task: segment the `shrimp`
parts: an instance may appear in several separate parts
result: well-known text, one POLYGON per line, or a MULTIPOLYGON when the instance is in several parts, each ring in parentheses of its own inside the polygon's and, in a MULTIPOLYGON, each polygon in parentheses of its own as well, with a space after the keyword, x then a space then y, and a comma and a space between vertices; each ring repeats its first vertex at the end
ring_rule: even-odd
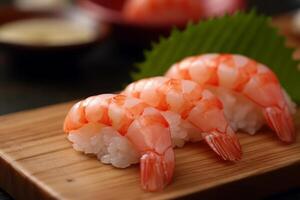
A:
POLYGON ((79 129, 87 124, 94 123, 100 124, 114 128, 122 136, 127 138, 140 153, 140 172, 142 188, 149 191, 154 191, 161 190, 171 181, 174 170, 175 161, 169 127, 168 123, 159 111, 149 106, 145 103, 138 99, 120 95, 106 94, 108 95, 103 95, 93 96, 77 103, 73 106, 65 118, 64 127, 64 131, 68 132, 79 129))
MULTIPOLYGON (((218 98, 209 91, 204 89, 197 84, 191 81, 182 80, 163 77, 157 77, 153 78, 145 79, 130 84, 122 93, 141 99, 150 105, 162 111, 171 111, 179 114, 183 120, 186 120, 194 126, 197 130, 197 131, 213 150, 225 160, 239 160, 241 157, 241 148, 238 139, 229 125, 226 120, 223 111, 223 107, 218 98)), ((169 125, 172 126, 172 121, 169 125)))
POLYGON ((199 20, 202 16, 203 11, 202 10, 202 5, 201 1, 197 0, 137 0, 128 0, 125 4, 123 9, 123 13, 124 17, 127 21, 131 22, 154 25, 183 25, 190 20, 195 21, 199 20))
MULTIPOLYGON (((213 91, 217 88, 222 88, 241 96, 258 108, 262 116, 271 129, 275 131, 280 140, 287 143, 292 143, 295 139, 295 129, 292 117, 293 110, 292 108, 292 104, 282 88, 275 74, 266 66, 242 55, 226 54, 206 54, 202 55, 189 57, 173 65, 167 72, 165 76, 175 78, 190 80, 194 81, 213 91)), ((226 110, 227 103, 224 99, 222 100, 226 110)), ((233 105, 233 108, 227 108, 230 109, 235 109, 233 105)), ((234 112, 238 112, 237 108, 234 112)))

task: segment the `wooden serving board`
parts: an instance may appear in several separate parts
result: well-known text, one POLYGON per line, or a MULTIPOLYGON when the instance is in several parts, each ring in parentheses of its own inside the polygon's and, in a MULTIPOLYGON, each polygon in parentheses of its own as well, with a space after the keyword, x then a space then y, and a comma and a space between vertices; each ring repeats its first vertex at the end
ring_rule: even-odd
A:
MULTIPOLYGON (((72 104, 68 103, 4 116, 0 117, 0 186, 9 192, 15 199, 147 199, 163 199, 183 197, 190 195, 197 198, 204 197, 216 198, 220 195, 224 198, 231 195, 236 198, 240 195, 244 199, 263 196, 271 192, 278 191, 293 187, 300 186, 299 180, 300 172, 300 136, 297 142, 291 145, 282 144, 270 131, 265 131, 253 136, 239 134, 244 153, 242 161, 234 163, 220 161, 214 153, 203 143, 190 144, 181 149, 176 149, 176 168, 173 182, 163 192, 153 193, 141 191, 139 184, 139 169, 137 165, 122 170, 100 163, 92 156, 88 156, 73 150, 62 130, 62 124, 66 113, 72 104)), ((296 116, 298 130, 300 130, 300 111, 296 116)))

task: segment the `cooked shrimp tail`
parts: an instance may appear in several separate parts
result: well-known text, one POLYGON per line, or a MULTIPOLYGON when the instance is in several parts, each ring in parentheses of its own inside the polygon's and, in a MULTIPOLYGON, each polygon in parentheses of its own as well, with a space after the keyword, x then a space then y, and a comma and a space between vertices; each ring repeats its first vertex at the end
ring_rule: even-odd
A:
POLYGON ((143 114, 135 120, 133 122, 130 126, 127 135, 136 147, 142 151, 142 155, 140 159, 141 178, 141 182, 142 188, 148 191, 157 191, 162 190, 165 186, 171 182, 174 171, 175 163, 175 158, 170 134, 169 129, 169 125, 167 121, 163 118, 159 111, 153 108, 146 108, 143 114))
POLYGON ((216 131, 210 133, 206 136, 204 138, 208 145, 220 156, 225 160, 227 160, 236 161, 241 159, 242 155, 241 147, 237 137, 235 135, 225 134, 216 131))
POLYGON ((242 156, 242 151, 237 137, 227 121, 223 112, 223 106, 220 100, 209 91, 205 90, 203 93, 203 99, 198 104, 191 112, 188 118, 194 125, 202 129, 203 131, 202 135, 205 140, 213 150, 225 160, 229 160, 234 161, 240 160, 242 156), (208 121, 207 119, 213 119, 208 121))
POLYGON ((293 142, 295 139, 295 130, 292 117, 291 116, 287 107, 286 105, 284 109, 285 110, 282 110, 276 107, 268 107, 264 109, 264 114, 268 124, 276 133, 279 138, 284 142, 289 143, 293 142))
POLYGON ((171 182, 174 169, 174 155, 173 151, 170 146, 170 148, 162 155, 160 155, 152 151, 145 152, 143 156, 141 157, 140 162, 141 184, 143 188, 144 189, 148 191, 154 191, 161 190, 167 185, 171 182))

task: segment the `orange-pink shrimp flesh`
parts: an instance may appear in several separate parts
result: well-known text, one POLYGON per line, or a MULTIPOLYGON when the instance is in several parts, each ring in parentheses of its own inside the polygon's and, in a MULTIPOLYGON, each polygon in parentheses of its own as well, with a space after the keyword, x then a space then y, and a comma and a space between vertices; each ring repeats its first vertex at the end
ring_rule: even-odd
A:
POLYGON ((139 98, 158 109, 162 111, 172 111, 181 115, 182 118, 188 121, 196 127, 199 132, 212 149, 225 160, 239 160, 241 157, 241 148, 238 139, 229 125, 226 120, 223 111, 223 107, 218 98, 209 91, 204 89, 194 82, 190 81, 176 79, 172 79, 164 77, 156 77, 154 78, 144 79, 131 84, 124 90, 124 94, 139 98))
POLYGON ((295 130, 292 116, 288 108, 288 103, 284 96, 283 91, 275 74, 267 67, 262 64, 244 56, 228 54, 206 54, 198 56, 189 57, 173 65, 166 74, 167 77, 177 78, 189 80, 192 80, 206 87, 222 87, 236 92, 247 98, 261 108, 268 125, 274 130, 280 139, 285 142, 290 143, 295 140, 295 130))
POLYGON ((202 5, 201 1, 197 0, 137 0, 128 0, 125 4, 123 9, 123 13, 124 17, 127 21, 145 24, 156 25, 183 25, 190 20, 196 21, 200 19, 202 15, 202 5))
POLYGON ((161 190, 171 181, 174 170, 175 161, 169 127, 168 123, 159 111, 149 106, 138 99, 121 95, 102 95, 90 97, 75 104, 71 109, 66 117, 64 124, 64 131, 67 132, 78 129, 88 123, 98 123, 113 127, 122 135, 130 140, 135 147, 141 154, 140 161, 141 184, 144 190, 153 191, 161 190))

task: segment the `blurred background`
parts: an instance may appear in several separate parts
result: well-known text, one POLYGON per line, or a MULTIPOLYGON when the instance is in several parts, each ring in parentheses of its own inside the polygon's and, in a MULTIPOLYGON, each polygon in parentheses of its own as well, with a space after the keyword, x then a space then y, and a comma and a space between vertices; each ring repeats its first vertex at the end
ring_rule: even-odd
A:
MULTIPOLYGON (((164 16, 165 10, 161 10, 156 13, 146 12, 142 15, 137 10, 136 3, 122 0, 16 0, 0 0, 0 115, 81 98, 96 94, 121 90, 124 85, 130 81, 130 73, 134 68, 134 64, 143 60, 143 50, 149 48, 152 41, 156 41, 160 34, 167 36, 173 26, 183 28, 188 20, 198 21, 214 16, 220 16, 226 13, 233 13, 239 10, 245 10, 255 8, 259 12, 273 17, 273 22, 288 38, 287 45, 296 47, 300 47, 300 15, 297 11, 300 7, 300 0, 198 0, 203 5, 201 12, 197 12, 196 5, 193 14, 174 8, 179 15, 175 18, 168 15, 164 16)), ((291 187, 291 190, 272 196, 268 199, 300 199, 300 189, 291 187)), ((0 189, 0 199, 12 199, 5 192, 0 189)), ((300 53, 296 50, 295 57, 300 59, 300 53)))

